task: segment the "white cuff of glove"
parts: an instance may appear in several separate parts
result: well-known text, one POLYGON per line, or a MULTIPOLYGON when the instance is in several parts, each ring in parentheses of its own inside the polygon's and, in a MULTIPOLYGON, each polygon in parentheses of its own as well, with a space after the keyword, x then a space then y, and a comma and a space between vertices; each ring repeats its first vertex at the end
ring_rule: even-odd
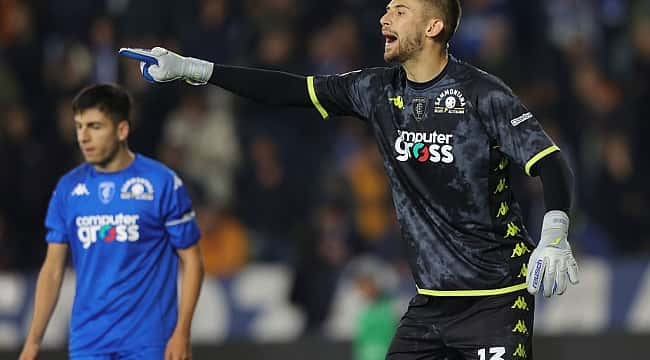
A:
POLYGON ((183 69, 182 71, 183 77, 187 83, 194 85, 204 85, 208 82, 212 75, 214 64, 210 62, 199 59, 189 57, 185 57, 183 63, 183 69))
POLYGON ((568 232, 570 221, 568 215, 563 211, 557 210, 553 210, 546 213, 543 219, 541 237, 539 245, 547 245, 543 242, 550 242, 555 241, 559 237, 566 239, 568 236, 568 232))

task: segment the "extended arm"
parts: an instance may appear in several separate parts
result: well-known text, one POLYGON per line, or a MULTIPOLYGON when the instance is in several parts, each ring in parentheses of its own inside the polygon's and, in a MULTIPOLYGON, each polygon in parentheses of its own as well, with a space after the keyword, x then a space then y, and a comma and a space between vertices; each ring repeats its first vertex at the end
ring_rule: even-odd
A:
POLYGON ((234 93, 261 103, 272 105, 307 107, 313 107, 308 91, 306 77, 290 73, 252 68, 222 65, 215 64, 213 73, 208 83, 216 85, 234 93))
POLYGON ((151 82, 164 82, 182 79, 193 85, 200 85, 208 83, 221 87, 236 94, 265 104, 276 105, 308 107, 312 106, 306 77, 284 72, 243 67, 214 64, 207 61, 181 56, 164 48, 156 47, 151 50, 124 48, 119 51, 121 55, 140 61, 143 75, 145 79, 151 82))
POLYGON ((48 323, 58 300, 63 278, 67 254, 68 244, 52 243, 48 245, 47 254, 45 260, 38 277, 36 289, 33 318, 31 324, 20 358, 22 360, 28 360, 35 359, 38 352, 48 323))
POLYGON ((529 293, 536 294, 543 285, 545 296, 558 295, 563 294, 567 287, 567 280, 574 284, 578 284, 578 267, 571 250, 568 240, 569 217, 568 213, 571 207, 571 198, 573 182, 573 175, 566 161, 559 151, 551 154, 538 162, 531 171, 532 175, 539 175, 543 183, 545 204, 547 212, 544 217, 540 241, 529 259, 527 280, 529 293))
POLYGON ((190 336, 191 324, 196 305, 198 300, 204 275, 204 269, 199 245, 196 244, 186 249, 177 249, 180 260, 182 273, 181 278, 180 304, 177 323, 174 332, 167 345, 166 359, 181 359, 190 358, 190 336))

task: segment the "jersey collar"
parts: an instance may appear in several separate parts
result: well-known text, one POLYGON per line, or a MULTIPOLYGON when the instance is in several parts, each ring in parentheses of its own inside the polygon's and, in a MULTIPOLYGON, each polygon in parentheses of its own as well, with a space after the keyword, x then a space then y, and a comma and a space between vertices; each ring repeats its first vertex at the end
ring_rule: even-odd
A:
POLYGON ((86 163, 86 166, 88 166, 90 173, 94 176, 105 176, 118 175, 126 172, 131 170, 131 169, 135 167, 136 163, 139 162, 140 156, 140 154, 136 153, 134 153, 134 158, 132 162, 126 167, 123 169, 116 171, 106 172, 102 172, 98 171, 90 164, 86 163))
POLYGON ((426 82, 420 83, 409 80, 406 76, 404 69, 401 70, 403 75, 407 82, 407 87, 408 87, 414 90, 423 90, 427 89, 431 87, 441 80, 447 73, 451 65, 451 63, 456 61, 452 55, 448 55, 448 62, 440 73, 433 79, 426 82))

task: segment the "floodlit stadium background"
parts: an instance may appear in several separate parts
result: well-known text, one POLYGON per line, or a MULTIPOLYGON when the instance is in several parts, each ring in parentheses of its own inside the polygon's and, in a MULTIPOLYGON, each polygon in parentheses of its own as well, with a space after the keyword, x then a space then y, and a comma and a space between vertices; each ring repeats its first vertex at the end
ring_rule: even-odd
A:
MULTIPOLYGON (((258 66, 307 74, 339 73, 382 64, 383 41, 377 24, 386 2, 373 0, 183 0, 0 0, 0 358, 14 359, 29 324, 36 272, 44 256, 43 218, 50 192, 59 176, 79 162, 70 107, 71 98, 82 86, 99 82, 117 82, 130 90, 136 99, 135 130, 129 143, 135 151, 157 158, 179 172, 190 188, 204 235, 201 241, 208 273, 192 330, 198 359, 226 358, 351 359, 357 320, 365 305, 356 279, 360 269, 374 269, 372 278, 394 299, 395 316, 400 316, 414 289, 402 253, 381 160, 369 132, 360 121, 345 118, 321 121, 316 111, 269 108, 238 99, 214 87, 193 87, 179 83, 154 86, 142 81, 137 64, 116 57, 119 47, 149 47, 160 44, 188 55, 222 63, 258 66)), ((559 299, 539 301, 535 326, 537 359, 647 358, 647 342, 650 338, 650 206, 649 176, 650 92, 650 0, 543 0, 464 0, 464 19, 451 47, 453 54, 503 78, 533 111, 570 160, 578 180, 570 237, 581 266, 582 283, 559 299)), ((46 337, 47 359, 62 358, 75 277, 70 272, 46 337)), ((513 177, 531 234, 537 237, 544 208, 539 180, 513 177)))

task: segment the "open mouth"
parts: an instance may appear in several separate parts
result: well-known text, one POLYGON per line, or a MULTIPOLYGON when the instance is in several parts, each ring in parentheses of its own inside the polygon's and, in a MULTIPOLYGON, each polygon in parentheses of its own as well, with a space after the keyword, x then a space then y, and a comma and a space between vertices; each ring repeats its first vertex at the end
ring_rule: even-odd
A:
POLYGON ((387 46, 391 45, 398 40, 397 36, 390 34, 384 34, 385 43, 387 46))
POLYGON ((398 39, 397 35, 391 32, 387 31, 382 31, 382 34, 385 40, 385 46, 388 47, 397 41, 398 39))

